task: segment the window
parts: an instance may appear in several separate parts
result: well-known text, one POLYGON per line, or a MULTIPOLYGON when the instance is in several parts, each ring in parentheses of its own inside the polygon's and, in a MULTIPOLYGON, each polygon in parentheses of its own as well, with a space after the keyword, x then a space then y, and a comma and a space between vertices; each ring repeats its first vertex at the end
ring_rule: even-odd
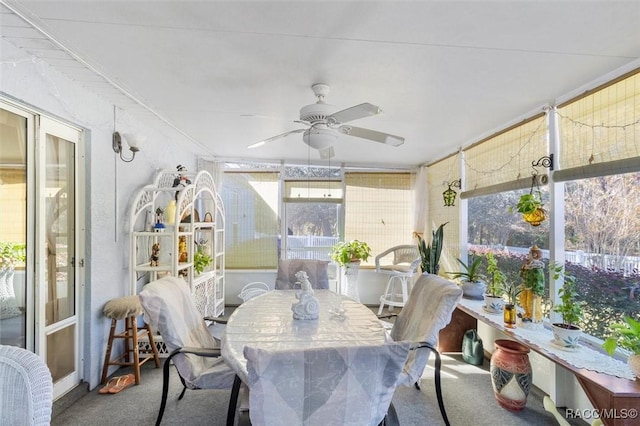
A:
POLYGON ((233 172, 227 171, 225 175, 222 187, 222 195, 226 218, 225 242, 226 264, 227 269, 247 268, 252 269, 269 269, 276 268, 279 255, 279 218, 278 213, 279 195, 279 173, 274 171, 255 171, 233 172))
MULTIPOLYGON (((413 204, 412 177, 411 173, 364 173, 350 172, 345 174, 345 240, 356 239, 368 243, 374 255, 396 245, 411 243, 413 204)), ((373 265, 375 260, 371 257, 365 265, 373 265)))
MULTIPOLYGON (((326 167, 288 165, 277 168, 266 165, 262 171, 260 165, 249 166, 236 164, 226 164, 221 190, 226 216, 226 266, 230 269, 275 269, 279 258, 301 258, 329 260, 329 254, 333 245, 340 240, 358 239, 367 242, 371 247, 374 255, 390 247, 411 242, 413 205, 412 174, 408 172, 345 172, 343 180, 343 169, 326 167)), ((369 264, 374 264, 371 257, 369 264)))

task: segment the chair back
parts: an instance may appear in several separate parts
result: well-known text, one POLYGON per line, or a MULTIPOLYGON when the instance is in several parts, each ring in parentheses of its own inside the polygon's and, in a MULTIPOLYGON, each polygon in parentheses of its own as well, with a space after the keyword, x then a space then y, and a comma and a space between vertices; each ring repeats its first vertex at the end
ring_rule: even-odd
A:
POLYGON ((250 402, 250 419, 252 425, 341 425, 378 425, 385 417, 396 387, 402 380, 402 370, 410 348, 410 342, 391 343, 379 345, 272 351, 246 346, 243 354, 247 360, 250 402))
POLYGON ((375 258, 376 271, 380 272, 385 270, 409 273, 414 273, 417 269, 421 261, 421 257, 417 245, 399 245, 390 248, 379 254, 375 258))
MULTIPOLYGON (((158 331, 169 352, 185 347, 196 348, 216 348, 217 344, 209 331, 201 313, 197 309, 193 301, 188 284, 183 279, 174 277, 165 277, 145 285, 139 295, 140 301, 143 308, 144 319, 153 329, 158 331)), ((180 375, 191 388, 203 387, 199 380, 202 374, 216 364, 221 362, 222 358, 210 358, 181 353, 173 357, 172 359, 180 375)))
POLYGON ((53 391, 52 377, 46 364, 34 353, 22 348, 11 346, 0 345, 0 425, 49 425, 51 419, 53 391))
MULTIPOLYGON (((391 338, 396 341, 426 342, 435 347, 437 343, 439 332, 450 322, 452 314, 462 296, 462 289, 456 284, 444 278, 433 274, 423 273, 414 285, 408 300, 396 319, 390 333, 391 338)), ((429 359, 430 350, 416 350, 411 353, 405 367, 405 372, 408 376, 408 384, 415 383, 420 379, 429 359)))
POLYGON ((266 283, 262 282, 254 281, 256 282, 251 282, 245 285, 241 290, 238 296, 243 302, 245 302, 253 298, 266 293, 271 290, 266 283))
POLYGON ((278 268, 277 277, 275 285, 275 289, 282 290, 286 290, 300 288, 296 283, 297 280, 295 274, 300 271, 305 271, 313 289, 329 289, 328 270, 328 261, 302 259, 281 259, 278 263, 278 268))

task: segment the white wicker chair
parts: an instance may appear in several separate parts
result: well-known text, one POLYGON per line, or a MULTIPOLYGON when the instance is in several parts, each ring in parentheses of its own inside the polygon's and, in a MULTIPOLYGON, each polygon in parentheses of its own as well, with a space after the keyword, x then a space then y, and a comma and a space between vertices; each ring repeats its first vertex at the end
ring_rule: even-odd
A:
POLYGON ((238 296, 244 303, 252 298, 271 291, 270 287, 266 283, 257 281, 255 282, 251 282, 245 285, 241 290, 238 296))
POLYGON ((399 245, 390 248, 379 254, 375 258, 376 272, 389 275, 389 277, 384 294, 380 297, 380 303, 378 315, 381 315, 385 305, 388 305, 390 311, 395 307, 403 307, 407 301, 411 290, 409 284, 409 280, 416 272, 421 261, 421 257, 417 245, 399 245), (396 287, 399 283, 400 288, 396 287))
POLYGON ((18 347, 0 345, 0 425, 49 425, 51 419, 53 391, 52 377, 46 364, 34 353, 18 347))

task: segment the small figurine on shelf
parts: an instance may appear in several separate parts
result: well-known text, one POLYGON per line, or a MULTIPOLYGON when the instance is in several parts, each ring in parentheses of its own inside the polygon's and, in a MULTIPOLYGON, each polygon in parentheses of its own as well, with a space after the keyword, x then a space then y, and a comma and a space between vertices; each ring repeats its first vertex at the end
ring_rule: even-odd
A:
POLYGON ((186 236, 180 236, 179 239, 178 249, 179 253, 179 262, 183 263, 188 261, 187 243, 186 236))
POLYGON ((163 209, 159 208, 157 208, 155 214, 156 217, 154 227, 154 231, 157 232, 163 232, 165 228, 165 226, 163 222, 163 213, 164 213, 163 209))
POLYGON ((150 266, 155 267, 159 266, 160 245, 159 243, 154 243, 152 246, 152 252, 150 258, 150 266))
POLYGON ((180 191, 188 185, 192 183, 184 173, 187 172, 187 168, 182 165, 178 165, 176 168, 178 172, 173 182, 173 187, 178 187, 179 189, 175 194, 175 200, 177 201, 180 191))

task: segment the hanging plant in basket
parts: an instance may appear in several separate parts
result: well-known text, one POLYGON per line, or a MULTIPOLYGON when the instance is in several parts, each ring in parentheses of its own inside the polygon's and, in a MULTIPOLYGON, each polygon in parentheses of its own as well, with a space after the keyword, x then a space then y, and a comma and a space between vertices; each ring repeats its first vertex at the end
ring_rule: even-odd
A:
POLYGON ((539 226, 546 218, 546 211, 543 207, 543 202, 538 183, 537 175, 532 175, 532 183, 530 193, 521 195, 516 206, 515 207, 510 207, 510 212, 516 211, 522 214, 523 220, 533 226, 539 226), (535 193, 534 191, 534 187, 536 187, 535 193))

